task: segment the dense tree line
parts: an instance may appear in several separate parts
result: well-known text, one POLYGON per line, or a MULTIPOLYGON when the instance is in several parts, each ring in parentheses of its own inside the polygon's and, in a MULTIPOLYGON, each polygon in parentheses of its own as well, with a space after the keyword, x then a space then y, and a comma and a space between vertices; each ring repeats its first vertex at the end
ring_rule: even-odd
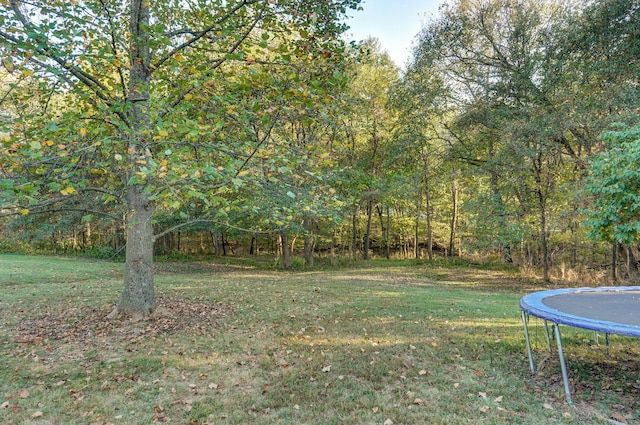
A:
POLYGON ((12 0, 0 4, 1 75, 0 110, 1 139, 0 186, 3 247, 14 249, 19 244, 59 251, 88 251, 104 257, 126 254, 127 272, 119 310, 124 313, 146 313, 154 309, 152 262, 154 254, 256 255, 262 252, 277 253, 287 268, 299 254, 309 266, 317 257, 362 259, 398 256, 433 259, 434 255, 497 255, 504 261, 539 269, 546 281, 566 270, 595 269, 623 261, 631 278, 637 272, 638 182, 639 30, 638 1, 598 0, 577 3, 559 0, 449 0, 417 36, 412 58, 401 71, 373 38, 356 43, 344 42, 342 16, 358 6, 358 0, 309 1, 253 0, 182 2, 105 1, 27 2, 12 0))

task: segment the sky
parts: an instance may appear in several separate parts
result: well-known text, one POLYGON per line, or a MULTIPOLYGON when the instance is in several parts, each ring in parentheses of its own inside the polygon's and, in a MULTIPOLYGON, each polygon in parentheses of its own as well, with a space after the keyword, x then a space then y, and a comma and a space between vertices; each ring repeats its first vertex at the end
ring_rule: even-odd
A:
POLYGON ((370 36, 378 38, 383 49, 387 51, 392 59, 398 66, 402 67, 410 56, 412 44, 415 37, 426 22, 437 15, 439 4, 446 0, 363 0, 361 4, 363 11, 350 11, 351 18, 346 21, 351 28, 347 31, 348 39, 361 40, 370 36))

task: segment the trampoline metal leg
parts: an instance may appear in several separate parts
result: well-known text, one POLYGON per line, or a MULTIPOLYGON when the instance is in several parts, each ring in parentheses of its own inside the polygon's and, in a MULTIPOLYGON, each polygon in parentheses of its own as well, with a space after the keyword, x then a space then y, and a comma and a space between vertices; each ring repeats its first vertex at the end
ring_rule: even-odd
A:
POLYGON ((534 362, 532 349, 528 330, 527 315, 523 309, 522 313, 522 317, 526 342, 529 361, 531 372, 533 374, 535 374, 536 370, 535 362, 534 362))
POLYGON ((560 331, 558 324, 553 323, 553 327, 556 335, 556 339, 561 369, 563 377, 565 392, 568 404, 573 405, 571 395, 567 370, 562 345, 562 341, 560 331))

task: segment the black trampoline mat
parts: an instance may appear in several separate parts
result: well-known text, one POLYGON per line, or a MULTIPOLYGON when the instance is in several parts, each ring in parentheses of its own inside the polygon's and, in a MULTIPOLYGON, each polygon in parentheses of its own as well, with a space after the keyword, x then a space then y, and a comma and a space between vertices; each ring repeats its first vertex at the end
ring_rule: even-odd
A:
POLYGON ((567 314, 589 319, 636 326, 640 326, 640 290, 631 290, 627 291, 589 291, 573 292, 549 296, 542 299, 542 303, 546 306, 567 314))

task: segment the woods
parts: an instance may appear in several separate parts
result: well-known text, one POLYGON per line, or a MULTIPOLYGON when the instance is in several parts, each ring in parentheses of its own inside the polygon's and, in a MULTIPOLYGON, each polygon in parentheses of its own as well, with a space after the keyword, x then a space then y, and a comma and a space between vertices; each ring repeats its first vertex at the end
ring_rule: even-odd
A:
POLYGON ((545 281, 609 270, 605 278, 637 278, 638 204, 639 11, 638 1, 602 0, 580 2, 521 0, 448 1, 417 35, 412 58, 401 70, 374 39, 351 42, 345 39, 344 15, 358 12, 359 0, 305 1, 272 0, 120 2, 115 0, 37 1, 0 0, 0 139, 0 248, 8 251, 36 249, 66 253, 84 251, 104 257, 125 254, 126 270, 118 314, 147 314, 154 310, 153 255, 275 255, 286 268, 300 255, 305 263, 397 257, 433 259, 435 255, 490 257, 538 272, 545 281))

